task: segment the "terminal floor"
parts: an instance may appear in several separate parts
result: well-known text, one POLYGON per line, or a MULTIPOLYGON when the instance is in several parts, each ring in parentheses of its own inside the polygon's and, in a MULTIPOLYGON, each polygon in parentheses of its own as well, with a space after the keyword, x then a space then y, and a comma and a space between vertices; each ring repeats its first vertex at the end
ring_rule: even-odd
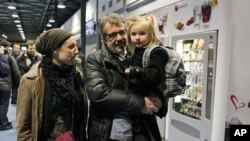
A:
POLYGON ((3 141, 14 141, 18 140, 16 138, 16 105, 10 104, 8 114, 9 122, 12 122, 13 128, 9 130, 1 131, 0 132, 0 140, 3 141))

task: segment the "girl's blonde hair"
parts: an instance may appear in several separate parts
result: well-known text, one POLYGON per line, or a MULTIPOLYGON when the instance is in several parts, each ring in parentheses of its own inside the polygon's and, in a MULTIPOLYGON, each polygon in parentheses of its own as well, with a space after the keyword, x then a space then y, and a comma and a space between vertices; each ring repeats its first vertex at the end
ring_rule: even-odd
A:
POLYGON ((147 47, 151 47, 153 45, 160 45, 160 41, 156 36, 153 25, 145 18, 147 17, 141 16, 134 16, 130 18, 127 24, 128 38, 128 50, 132 53, 134 53, 136 47, 132 44, 131 38, 130 36, 131 30, 134 25, 139 25, 143 28, 146 27, 147 29, 148 34, 149 42, 147 46, 147 47))

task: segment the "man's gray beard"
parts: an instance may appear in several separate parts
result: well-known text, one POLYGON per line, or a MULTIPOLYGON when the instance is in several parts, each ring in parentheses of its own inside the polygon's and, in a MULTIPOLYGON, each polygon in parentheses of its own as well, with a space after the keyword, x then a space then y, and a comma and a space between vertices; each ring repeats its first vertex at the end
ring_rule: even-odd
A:
POLYGON ((109 51, 110 51, 115 54, 119 55, 125 51, 121 52, 117 52, 115 48, 111 47, 106 45, 109 51))

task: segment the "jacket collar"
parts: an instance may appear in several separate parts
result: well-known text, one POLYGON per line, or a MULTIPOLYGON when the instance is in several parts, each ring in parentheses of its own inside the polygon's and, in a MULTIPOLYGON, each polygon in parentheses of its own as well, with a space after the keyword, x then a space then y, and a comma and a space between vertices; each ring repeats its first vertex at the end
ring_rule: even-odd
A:
POLYGON ((26 77, 29 78, 35 78, 39 76, 40 73, 41 75, 42 69, 41 71, 40 64, 42 62, 38 62, 37 64, 36 62, 26 74, 26 77))

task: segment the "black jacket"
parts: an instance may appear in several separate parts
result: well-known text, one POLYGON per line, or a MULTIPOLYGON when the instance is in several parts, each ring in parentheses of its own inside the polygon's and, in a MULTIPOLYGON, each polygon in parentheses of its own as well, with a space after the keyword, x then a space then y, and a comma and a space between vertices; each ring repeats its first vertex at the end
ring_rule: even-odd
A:
POLYGON ((90 102, 89 132, 89 137, 90 141, 96 140, 99 141, 108 141, 109 139, 112 122, 114 115, 120 112, 125 112, 131 116, 139 116, 144 105, 144 97, 134 94, 128 90, 128 82, 123 75, 119 70, 119 64, 120 62, 118 58, 111 54, 109 50, 107 50, 105 46, 102 50, 99 50, 95 53, 88 56, 86 63, 86 71, 85 78, 86 84, 86 89, 90 102))
POLYGON ((160 135, 156 120, 154 115, 142 115, 141 110, 144 105, 144 96, 136 94, 129 90, 128 85, 128 81, 124 75, 121 67, 120 66, 121 62, 119 60, 115 55, 111 54, 109 50, 104 46, 103 49, 99 50, 95 53, 88 56, 86 62, 85 81, 86 91, 88 95, 90 102, 90 114, 89 121, 88 136, 90 141, 109 141, 110 133, 113 119, 114 115, 122 112, 127 114, 136 119, 144 122, 141 124, 146 124, 147 129, 151 128, 150 129, 148 135, 152 135, 154 137, 150 137, 149 141, 160 141, 160 135))
POLYGON ((9 74, 10 74, 10 67, 6 57, 5 56, 5 55, 0 53, 0 77, 3 77, 9 74))
POLYGON ((21 75, 21 76, 28 72, 29 70, 32 66, 34 64, 42 60, 42 56, 40 54, 36 53, 34 57, 31 59, 27 56, 26 52, 24 52, 24 53, 17 57, 16 61, 18 65, 21 75), (27 65, 26 62, 27 59, 31 61, 31 64, 27 65))
POLYGON ((10 67, 10 72, 11 70, 10 74, 2 77, 0 77, 0 90, 6 90, 17 89, 19 86, 20 76, 20 72, 16 62, 14 58, 8 54, 5 55, 6 57, 10 67))
POLYGON ((158 116, 162 117, 166 116, 168 108, 168 98, 164 97, 163 94, 163 89, 165 74, 165 67, 169 59, 169 57, 165 49, 157 47, 155 48, 154 48, 150 54, 149 64, 148 67, 143 68, 142 61, 143 55, 146 49, 147 48, 136 48, 135 52, 133 56, 130 60, 130 73, 129 78, 131 83, 130 84, 130 88, 134 90, 136 92, 135 93, 146 96, 152 94, 156 95, 161 98, 164 106, 163 106, 157 114, 158 116))

